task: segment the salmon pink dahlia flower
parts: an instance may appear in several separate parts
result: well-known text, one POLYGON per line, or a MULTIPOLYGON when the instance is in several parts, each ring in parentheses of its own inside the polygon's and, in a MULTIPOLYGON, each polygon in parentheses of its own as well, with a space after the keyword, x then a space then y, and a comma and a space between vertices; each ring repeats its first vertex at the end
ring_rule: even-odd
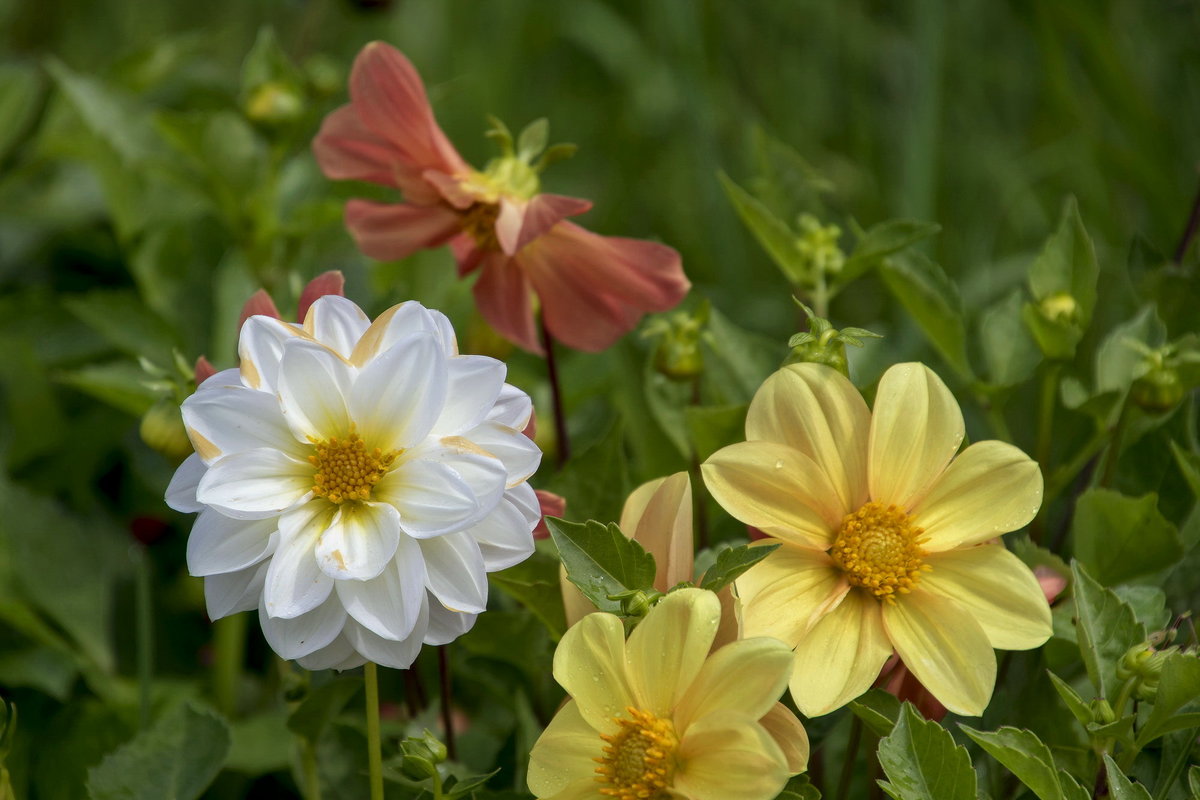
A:
POLYGON ((979 441, 958 452, 965 435, 963 416, 951 392, 931 370, 919 363, 893 365, 880 380, 873 413, 847 378, 828 366, 807 363, 788 366, 769 377, 751 402, 746 421, 747 441, 718 450, 701 468, 713 497, 733 516, 783 544, 735 582, 742 604, 745 636, 775 636, 795 648, 791 693, 801 711, 811 717, 833 711, 869 688, 894 651, 913 675, 946 708, 962 715, 981 715, 992 694, 996 672, 994 648, 1020 650, 1041 646, 1051 635, 1050 609, 1034 573, 996 539, 1029 523, 1040 507, 1043 485, 1039 466, 1015 446, 997 441, 979 441))
POLYGON ((504 155, 479 172, 464 161, 437 124, 418 73, 405 56, 388 45, 377 42, 367 45, 355 60, 350 79, 350 103, 329 114, 313 144, 316 158, 329 178, 366 181, 400 189, 407 202, 393 205, 357 199, 346 204, 346 224, 362 251, 373 259, 401 259, 418 250, 450 243, 462 276, 479 271, 473 292, 480 312, 496 330, 528 351, 542 353, 532 296, 538 297, 544 325, 551 336, 572 348, 601 351, 633 327, 645 312, 667 310, 678 304, 690 287, 676 250, 654 242, 596 235, 566 220, 590 209, 590 201, 539 192, 538 166, 528 163, 539 153, 513 152, 509 139, 504 155))
POLYGON ((533 552, 532 530, 540 518, 538 502, 526 480, 538 468, 541 452, 522 432, 533 410, 527 395, 505 383, 505 365, 488 357, 460 355, 447 318, 412 301, 393 307, 372 322, 352 301, 330 294, 313 302, 301 326, 263 315, 250 316, 240 332, 240 367, 213 374, 182 406, 183 420, 196 451, 176 472, 167 493, 168 504, 182 512, 199 512, 186 548, 190 573, 204 577, 208 613, 213 619, 256 607, 266 640, 279 655, 311 669, 346 669, 370 661, 397 668, 409 667, 423 644, 446 644, 470 629, 487 601, 486 573, 517 564, 533 552))

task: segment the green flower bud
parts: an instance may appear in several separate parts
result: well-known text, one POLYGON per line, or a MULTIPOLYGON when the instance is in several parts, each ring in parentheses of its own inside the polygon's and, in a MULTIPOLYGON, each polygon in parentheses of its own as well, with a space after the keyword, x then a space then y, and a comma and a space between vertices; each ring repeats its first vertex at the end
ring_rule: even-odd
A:
POLYGON ((796 247, 807 264, 808 270, 813 275, 820 273, 835 274, 841 271, 846 259, 838 243, 842 232, 839 226, 833 225, 823 226, 815 216, 806 213, 799 216, 797 222, 801 234, 796 241, 796 247))
POLYGON ((244 110, 250 120, 268 125, 278 125, 294 121, 302 115, 304 108, 303 99, 294 87, 278 81, 270 81, 255 88, 246 100, 244 110))
POLYGON ((1181 402, 1186 392, 1183 383, 1177 370, 1167 366, 1156 366, 1133 383, 1130 397, 1137 406, 1146 412, 1161 413, 1171 410, 1181 402))
POLYGON ((401 772, 407 777, 414 780, 421 781, 434 777, 438 774, 436 766, 428 758, 421 756, 404 754, 401 761, 401 772))
POLYGON ((190 455, 193 449, 185 429, 178 404, 173 399, 166 398, 158 400, 143 417, 140 426, 140 436, 146 444, 170 459, 180 461, 190 455))
POLYGON ((1116 716, 1110 704, 1106 699, 1097 697, 1091 702, 1091 710, 1093 722, 1099 725, 1105 725, 1116 721, 1116 716))
POLYGON ((687 382, 698 378, 704 372, 704 360, 701 342, 706 335, 706 328, 710 314, 710 305, 705 300, 692 312, 681 311, 657 317, 648 324, 641 335, 645 338, 658 338, 653 357, 655 370, 674 381, 687 382))
POLYGON ((1078 301, 1069 293, 1065 292, 1059 292, 1044 297, 1038 304, 1038 311, 1045 318, 1053 322, 1064 324, 1070 324, 1078 321, 1079 313, 1078 301))

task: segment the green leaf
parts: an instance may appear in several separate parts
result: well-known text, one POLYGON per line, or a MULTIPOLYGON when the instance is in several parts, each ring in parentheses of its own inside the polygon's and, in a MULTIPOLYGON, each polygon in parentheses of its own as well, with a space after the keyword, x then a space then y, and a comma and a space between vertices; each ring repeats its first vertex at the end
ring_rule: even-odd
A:
POLYGON ((1200 455, 1185 449, 1172 439, 1170 444, 1177 465, 1180 471, 1196 499, 1200 499, 1200 455))
POLYGON ((1149 367, 1146 356, 1135 345, 1140 343, 1150 347, 1160 347, 1166 339, 1166 328, 1158 316, 1154 306, 1148 305, 1141 309, 1135 317, 1113 328, 1097 350, 1095 364, 1097 393, 1112 391, 1122 393, 1128 390, 1134 381, 1145 373, 1149 367))
POLYGON ((132 164, 144 159, 156 150, 157 144, 146 111, 135 98, 95 78, 74 72, 56 59, 47 61, 47 69, 79 115, 88 129, 112 148, 126 164, 132 164))
POLYGON ((1029 285, 1034 298, 1039 301, 1056 294, 1065 293, 1071 295, 1078 307, 1080 328, 1087 328, 1096 302, 1099 269, 1092 243, 1079 215, 1078 204, 1072 196, 1065 201, 1059 225, 1055 233, 1049 237, 1040 253, 1031 264, 1028 274, 1029 285))
POLYGON ((1188 786, 1194 798, 1200 798, 1200 765, 1192 765, 1188 772, 1188 786))
POLYGON ((872 732, 878 736, 885 737, 891 733, 900 715, 902 706, 900 700, 894 695, 882 689, 872 689, 865 693, 849 703, 849 707, 854 714, 861 719, 872 732))
POLYGON ((165 368, 173 365, 173 353, 178 344, 169 326, 148 308, 136 292, 125 290, 94 290, 89 293, 65 297, 62 302, 70 312, 101 335, 110 345, 128 355, 145 358, 157 365, 165 368))
POLYGON ((702 461, 723 447, 744 439, 745 421, 748 405, 741 404, 729 406, 687 406, 684 410, 685 420, 697 460, 702 461))
POLYGON ((294 739, 280 734, 288 722, 288 715, 285 709, 277 709, 233 722, 231 729, 231 750, 224 768, 252 776, 256 776, 287 769, 291 761, 294 739))
POLYGON ((960 728, 989 754, 1010 771, 1041 800, 1065 800, 1057 768, 1049 748, 1031 731, 1005 726, 994 732, 978 731, 960 724, 960 728))
POLYGON ((59 382, 79 390, 113 407, 138 417, 146 413, 160 397, 160 393, 146 384, 151 378, 139 365, 125 360, 102 364, 91 364, 56 376, 59 382))
POLYGON ((916 243, 937 234, 942 229, 939 224, 913 220, 897 219, 883 222, 871 227, 859 240, 835 279, 838 287, 844 286, 863 274, 879 265, 885 257, 898 253, 916 243))
POLYGON ((189 704, 181 704, 158 720, 153 725, 107 757, 88 773, 88 789, 92 800, 195 800, 210 785, 225 762, 231 743, 230 731, 225 721, 214 712, 197 708, 189 704))
POLYGON ((1068 684, 1052 672, 1046 671, 1053 685, 1057 692, 1073 715, 1081 725, 1088 725, 1094 720, 1089 704, 1068 684))
POLYGON ((1185 720, 1179 725, 1172 728, 1172 722, 1180 718, 1175 716, 1176 712, 1200 697, 1200 659, 1193 654, 1187 655, 1176 653, 1167 657, 1160 674, 1158 690, 1153 705, 1153 710, 1138 734, 1137 741, 1140 747, 1172 730, 1187 726, 1189 722, 1196 722, 1197 715, 1193 714, 1189 720, 1185 720))
POLYGON ((1142 585, 1118 585, 1111 589, 1117 597, 1134 611, 1135 617, 1147 631, 1159 630, 1165 627, 1170 618, 1170 613, 1166 607, 1166 593, 1156 586, 1142 585))
POLYGON ((342 710, 361 689, 363 684, 362 679, 354 676, 341 676, 312 690, 287 719, 286 728, 292 732, 313 742, 317 741, 325 728, 342 710))
POLYGON ((621 612, 621 601, 608 598, 630 590, 652 589, 655 576, 655 559, 635 541, 626 537, 614 523, 604 524, 591 520, 585 523, 574 523, 548 516, 546 521, 559 552, 569 580, 600 610, 615 613, 621 612))
POLYGON ((1032 376, 1043 357, 1040 350, 1022 321, 1021 312, 1024 301, 1020 290, 1016 290, 983 312, 979 326, 979 336, 989 381, 996 386, 1013 386, 1024 382, 1032 376))
POLYGON ((535 120, 527 125, 520 133, 517 140, 517 158, 522 161, 529 162, 543 152, 547 146, 549 133, 549 126, 548 119, 543 117, 535 120))
POLYGON ((808 774, 801 774, 792 777, 775 800, 821 800, 821 793, 812 783, 808 774))
POLYGON ((961 300, 958 288, 939 265, 919 252, 909 251, 890 258, 882 264, 881 274, 887 287, 911 315, 935 349, 960 376, 969 380, 973 374, 965 349, 965 327, 961 300))
POLYGON ((787 351, 785 343, 743 329, 713 307, 707 327, 711 335, 703 338, 705 362, 704 391, 706 400, 715 405, 735 405, 748 403, 768 376, 778 369, 787 351))
POLYGON ((1115 700, 1121 683, 1115 675, 1115 666, 1128 649, 1145 640, 1145 628, 1138 622, 1132 609, 1111 592, 1095 581, 1076 560, 1072 565, 1072 588, 1077 618, 1077 632, 1081 654, 1090 679, 1100 695, 1111 702, 1115 700))
POLYGON ((1133 783, 1120 769, 1109 755, 1105 754, 1103 757, 1111 796, 1113 800, 1152 800, 1150 793, 1143 785, 1133 783))
POLYGON ((254 43, 243 63, 241 75, 241 90, 243 98, 255 89, 269 82, 280 82, 298 90, 303 83, 304 77, 300 70, 284 51, 273 28, 265 26, 259 29, 254 43))
POLYGON ((905 703, 894 729, 880 742, 878 752, 880 763, 889 781, 879 784, 894 800, 976 800, 976 778, 968 753, 964 747, 955 744, 949 732, 935 722, 924 720, 911 704, 905 703))
POLYGON ((27 133, 27 128, 37 114, 43 91, 37 71, 31 67, 14 64, 0 65, 0 118, 6 121, 0 128, 0 160, 4 159, 21 137, 27 133))
POLYGON ((618 419, 603 437, 581 452, 575 453, 563 468, 553 477, 549 490, 569 500, 566 513, 576 519, 617 519, 629 491, 629 460, 625 446, 625 423, 618 419))
POLYGON ((1097 488, 1086 491, 1077 502, 1072 528, 1076 556, 1099 582, 1106 585, 1116 584, 1169 567, 1183 556, 1183 547, 1177 530, 1157 509, 1157 494, 1151 493, 1135 499, 1112 490, 1097 488))
POLYGON ((510 568, 489 574, 489 580, 507 594, 520 602, 545 624, 554 640, 560 639, 566 627, 560 580, 560 564, 559 560, 537 550, 532 557, 510 568))
POLYGON ((767 545, 742 545, 722 550, 718 555, 715 564, 705 572, 700 588, 715 592, 719 592, 741 575, 781 546, 778 542, 767 545))
POLYGON ((767 206, 752 196, 733 181, 722 171, 718 171, 718 177, 726 194, 739 216, 787 279, 792 285, 805 285, 811 281, 813 276, 809 275, 804 259, 796 246, 796 235, 767 206))

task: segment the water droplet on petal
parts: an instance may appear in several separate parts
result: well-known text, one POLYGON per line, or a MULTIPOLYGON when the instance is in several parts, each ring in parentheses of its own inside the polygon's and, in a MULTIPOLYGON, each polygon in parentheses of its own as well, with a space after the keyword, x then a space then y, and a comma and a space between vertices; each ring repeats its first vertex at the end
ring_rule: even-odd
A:
POLYGON ((777 460, 775 463, 774 467, 778 470, 783 468, 785 463, 781 460, 777 460))

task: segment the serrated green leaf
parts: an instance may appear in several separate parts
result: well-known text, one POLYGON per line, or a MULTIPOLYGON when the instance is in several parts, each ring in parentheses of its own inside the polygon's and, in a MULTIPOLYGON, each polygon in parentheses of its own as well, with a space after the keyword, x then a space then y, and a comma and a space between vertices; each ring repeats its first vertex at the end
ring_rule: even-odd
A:
POLYGON ((1146 634, 1144 627, 1138 622, 1132 609, 1111 592, 1095 581, 1078 561, 1072 562, 1072 586, 1077 618, 1077 632, 1080 650, 1089 676, 1099 695, 1110 701, 1115 701, 1121 683, 1115 675, 1115 665, 1129 648, 1144 641, 1146 634))
POLYGON ((958 289, 940 266, 923 254, 912 251, 893 256, 883 263, 880 273, 889 290, 902 304, 940 355, 965 379, 970 379, 973 374, 966 353, 965 327, 961 300, 958 289))
POLYGON ((722 550, 718 555, 715 563, 704 574, 700 588, 715 592, 719 592, 734 581, 738 577, 780 547, 780 542, 767 545, 742 545, 722 550))
POLYGON ((792 285, 806 285, 813 278, 808 273, 804 259, 796 246, 796 237, 785 222, 781 220, 764 204, 743 189, 723 172, 719 170, 718 177, 726 195, 744 223, 792 285))
POLYGON ((89 771, 87 785, 92 800, 195 800, 209 786, 223 766, 231 745, 229 726, 214 712, 182 703, 89 771))
POLYGON ((884 258, 901 251, 922 240, 937 234, 942 229, 939 224, 913 220, 897 219, 883 222, 873 226, 860 238, 835 280, 837 286, 842 287, 880 264, 884 258))
POLYGON ((1178 531, 1157 509, 1157 494, 1151 493, 1133 499, 1110 489, 1097 488, 1086 491, 1077 502, 1072 528, 1076 556, 1099 582, 1106 585, 1116 584, 1169 567, 1183 556, 1183 548, 1178 531))
POLYGON ((1090 705, 1068 684, 1052 672, 1046 671, 1052 684, 1072 714, 1081 725, 1089 725, 1093 720, 1090 705))
POLYGON ((1120 769, 1109 755, 1105 754, 1103 758, 1106 770, 1110 794, 1113 800, 1152 800, 1150 793, 1143 785, 1133 783, 1120 769))
POLYGON ((896 696, 882 689, 871 689, 848 704, 849 708, 876 736, 883 737, 891 733, 901 713, 901 702, 896 696))
POLYGON ((894 800, 976 800, 976 776, 966 749, 960 745, 956 745, 950 733, 935 722, 924 720, 911 704, 905 703, 895 727, 880 743, 878 752, 880 763, 889 781, 879 783, 894 800))
POLYGON ((960 724, 960 728, 989 754, 1010 771, 1041 800, 1064 800, 1065 796, 1059 780, 1059 774, 1050 749, 1031 731, 1005 726, 994 732, 979 731, 960 724))
POLYGON ((1175 713, 1200 697, 1200 657, 1176 653, 1167 657, 1163 665, 1151 714, 1139 732, 1137 739, 1139 748, 1170 731, 1186 727, 1200 716, 1195 714, 1172 728, 1172 722, 1179 719, 1175 713))
POLYGON ((626 537, 614 523, 604 524, 591 520, 585 523, 574 523, 548 516, 546 521, 559 552, 569 580, 601 611, 616 613, 621 612, 621 601, 608 598, 630 590, 652 590, 656 571, 654 557, 632 539, 626 537))
POLYGON ((1118 585, 1111 589, 1117 597, 1134 611, 1135 617, 1147 631, 1159 630, 1165 627, 1170 618, 1170 613, 1166 607, 1166 593, 1156 586, 1142 585, 1118 585))
POLYGON ((489 580, 507 594, 520 602, 545 624, 552 637, 557 641, 566 629, 566 622, 559 576, 560 564, 559 560, 537 550, 529 559, 509 568, 489 575, 489 580))
POLYGON ((363 680, 355 676, 340 676, 325 684, 313 689, 287 719, 286 728, 292 732, 313 742, 317 741, 325 728, 363 687, 363 680))

